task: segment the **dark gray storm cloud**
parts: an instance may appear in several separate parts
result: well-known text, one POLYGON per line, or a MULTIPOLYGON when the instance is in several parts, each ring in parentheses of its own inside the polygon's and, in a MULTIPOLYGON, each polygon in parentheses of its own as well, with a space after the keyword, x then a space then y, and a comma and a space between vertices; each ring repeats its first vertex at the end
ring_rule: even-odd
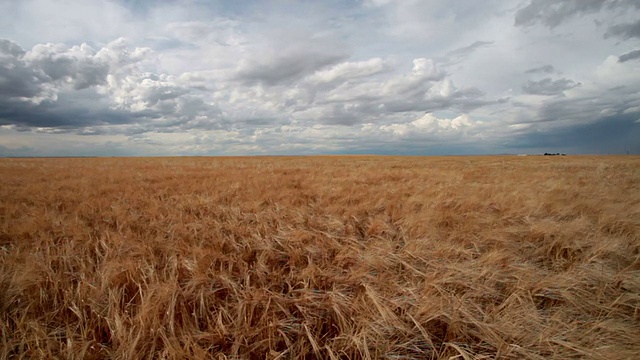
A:
POLYGON ((76 90, 80 90, 105 84, 111 68, 115 65, 124 66, 137 60, 127 54, 117 53, 122 50, 122 45, 118 40, 98 52, 86 44, 69 48, 62 44, 38 44, 29 51, 25 51, 18 45, 6 39, 0 39, 0 93, 10 98, 34 99, 40 97, 54 99, 59 90, 69 86, 76 90))
POLYGON ((583 153, 640 153, 640 125, 637 121, 637 115, 628 114, 599 118, 596 122, 582 123, 577 123, 570 126, 545 130, 532 131, 516 136, 509 141, 509 147, 535 150, 540 153, 544 152, 583 153))
POLYGON ((112 109, 101 100, 101 96, 86 89, 105 83, 110 67, 107 57, 98 56, 92 49, 85 45, 70 49, 62 45, 48 44, 35 46, 31 51, 26 51, 16 44, 7 40, 0 40, 0 115, 0 125, 14 125, 19 128, 44 127, 67 129, 76 129, 81 127, 99 124, 123 124, 131 121, 143 114, 132 115, 124 111, 112 109), (69 86, 73 96, 65 91, 69 86))
POLYGON ((562 79, 554 80, 550 78, 546 78, 539 81, 528 81, 523 87, 523 92, 534 95, 556 95, 561 94, 565 91, 580 85, 580 83, 577 83, 572 80, 563 78, 562 79))
POLYGON ((627 53, 623 54, 618 57, 618 61, 621 63, 631 60, 637 59, 640 58, 640 49, 636 50, 634 50, 627 53))
POLYGON ((17 58, 23 56, 25 52, 19 45, 9 40, 5 39, 0 39, 0 56, 3 58, 8 57, 17 58))
POLYGON ((62 93, 54 101, 46 100, 36 104, 29 101, 14 100, 7 98, 0 99, 0 125, 14 125, 19 129, 28 130, 32 128, 46 128, 57 129, 67 132, 72 132, 87 127, 101 125, 118 125, 127 124, 145 119, 159 118, 160 114, 152 111, 143 111, 135 113, 121 109, 112 108, 96 94, 88 90, 72 93, 74 94, 62 93))
POLYGON ((550 74, 554 72, 555 70, 553 66, 549 64, 538 67, 529 69, 525 71, 525 73, 530 74, 550 74))
POLYGON ((592 13, 596 13, 605 8, 631 7, 640 8, 640 3, 636 0, 535 0, 531 0, 528 5, 516 12, 515 17, 515 26, 530 26, 539 23, 551 28, 558 26, 566 20, 573 17, 592 13))
POLYGON ((626 23, 618 24, 610 26, 605 34, 605 38, 612 37, 617 37, 626 40, 633 38, 640 38, 640 20, 632 23, 626 23))
POLYGON ((16 44, 8 40, 0 39, 0 95, 2 99, 21 98, 33 98, 41 92, 40 85, 46 81, 44 74, 28 66, 22 59, 26 52, 16 44))
POLYGON ((109 73, 110 65, 104 58, 97 56, 94 50, 85 44, 68 50, 64 45, 48 44, 36 46, 22 58, 29 66, 35 69, 39 69, 43 74, 47 76, 49 82, 53 82, 65 80, 71 83, 74 89, 79 90, 98 85, 104 84, 109 73))
POLYGON ((74 132, 79 129, 90 126, 103 125, 117 125, 130 123, 138 118, 147 117, 152 117, 155 115, 145 112, 136 114, 132 114, 126 111, 110 109, 107 107, 98 108, 100 107, 91 108, 87 106, 77 107, 71 107, 72 104, 66 101, 53 102, 43 102, 39 104, 33 104, 25 102, 10 102, 0 101, 0 125, 15 125, 18 129, 29 130, 32 128, 46 128, 57 129, 67 132, 74 132))
POLYGON ((173 77, 140 71, 134 65, 143 59, 148 52, 145 48, 129 51, 122 40, 117 40, 97 51, 84 44, 70 48, 61 44, 40 44, 27 51, 9 40, 0 40, 0 125, 13 125, 19 130, 44 129, 48 132, 71 132, 83 135, 92 134, 112 134, 121 131, 150 131, 160 129, 221 128, 220 111, 215 105, 207 103, 192 93, 194 90, 176 83, 173 77), (130 128, 109 130, 105 128, 112 125, 135 125, 130 128))
POLYGON ((557 97, 551 98, 539 105, 535 107, 536 113, 535 117, 530 118, 530 123, 535 124, 540 124, 547 123, 552 129, 554 124, 571 124, 574 126, 581 124, 589 124, 599 119, 607 117, 614 117, 622 115, 634 117, 636 121, 640 110, 640 101, 625 88, 611 89, 605 93, 592 94, 592 96, 572 97, 557 97))

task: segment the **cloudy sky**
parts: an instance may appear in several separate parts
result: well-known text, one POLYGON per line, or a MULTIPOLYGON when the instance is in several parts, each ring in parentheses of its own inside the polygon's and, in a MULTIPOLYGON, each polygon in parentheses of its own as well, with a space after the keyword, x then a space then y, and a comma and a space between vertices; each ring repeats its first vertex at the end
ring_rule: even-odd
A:
POLYGON ((0 5, 0 156, 141 155, 230 155, 367 153, 386 154, 485 154, 554 152, 577 153, 640 153, 640 0, 350 0, 302 1, 108 0, 1 0, 0 5))

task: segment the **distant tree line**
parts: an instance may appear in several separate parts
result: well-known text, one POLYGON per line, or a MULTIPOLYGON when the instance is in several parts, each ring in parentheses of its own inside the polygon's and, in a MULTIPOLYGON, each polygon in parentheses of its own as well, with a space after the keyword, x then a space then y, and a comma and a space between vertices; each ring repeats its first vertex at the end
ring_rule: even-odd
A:
POLYGON ((544 156, 566 156, 566 154, 562 153, 564 154, 558 153, 544 153, 544 156))

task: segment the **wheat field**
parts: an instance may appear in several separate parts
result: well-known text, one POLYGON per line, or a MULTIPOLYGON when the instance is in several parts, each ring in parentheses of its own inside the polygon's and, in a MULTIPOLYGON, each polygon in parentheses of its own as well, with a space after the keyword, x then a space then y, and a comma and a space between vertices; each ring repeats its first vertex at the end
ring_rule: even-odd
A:
POLYGON ((0 159, 0 359, 40 358, 121 359, 629 359, 640 357, 640 156, 428 157, 328 156, 310 157, 0 159))

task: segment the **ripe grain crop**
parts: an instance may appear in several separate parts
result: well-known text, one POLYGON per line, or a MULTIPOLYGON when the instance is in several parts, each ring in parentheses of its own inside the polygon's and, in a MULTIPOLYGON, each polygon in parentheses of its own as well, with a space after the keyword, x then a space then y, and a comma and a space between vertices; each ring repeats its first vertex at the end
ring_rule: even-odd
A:
POLYGON ((0 159, 0 358, 156 359, 489 359, 632 359, 640 355, 640 157, 385 157, 116 158, 74 159, 0 159))

